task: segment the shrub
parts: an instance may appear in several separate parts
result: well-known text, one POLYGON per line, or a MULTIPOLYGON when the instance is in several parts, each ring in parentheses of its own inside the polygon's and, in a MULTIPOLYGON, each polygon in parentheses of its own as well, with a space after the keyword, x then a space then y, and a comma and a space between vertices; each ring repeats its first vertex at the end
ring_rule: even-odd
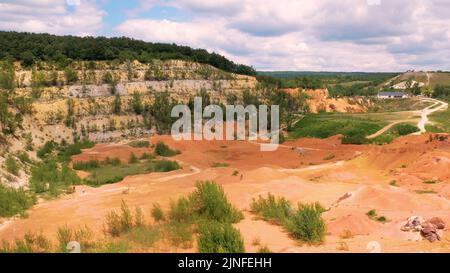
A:
POLYGON ((41 234, 37 234, 29 232, 27 232, 22 239, 16 239, 14 243, 12 244, 3 241, 2 245, 0 248, 0 253, 43 253, 51 251, 51 243, 46 237, 41 234))
POLYGON ((167 145, 162 142, 158 142, 156 145, 155 150, 155 154, 161 156, 167 157, 171 157, 176 155, 180 153, 179 151, 175 151, 170 149, 167 145))
POLYGON ((213 182, 207 181, 202 182, 196 182, 196 191, 189 196, 189 200, 194 210, 199 215, 203 218, 220 222, 234 223, 238 222, 243 219, 243 214, 238 210, 228 201, 226 196, 221 186, 213 182))
POLYGON ((152 216, 156 222, 164 221, 165 220, 165 216, 163 211, 161 207, 158 203, 154 203, 152 208, 151 213, 152 216))
POLYGON ((34 192, 39 193, 49 192, 51 195, 56 196, 60 193, 63 188, 80 183, 80 179, 73 170, 69 168, 65 163, 60 168, 55 160, 46 160, 39 163, 31 169, 30 187, 34 192))
POLYGON ((98 160, 90 160, 88 161, 78 161, 73 163, 72 165, 73 169, 78 170, 89 170, 94 169, 99 167, 100 165, 98 160))
POLYGON ((132 141, 134 142, 130 142, 128 145, 132 147, 139 148, 148 148, 150 145, 149 141, 132 141))
POLYGON ((375 211, 377 210, 371 210, 365 214, 369 215, 367 216, 370 218, 375 221, 377 221, 383 223, 387 222, 388 221, 386 217, 382 216, 378 216, 377 212, 375 211))
POLYGON ((170 241, 176 246, 180 246, 184 248, 188 248, 192 247, 193 235, 194 232, 193 227, 190 223, 178 222, 169 222, 165 227, 168 233, 170 241))
POLYGON ((394 126, 394 130, 397 131, 400 136, 403 136, 411 134, 419 131, 419 128, 413 125, 409 124, 398 124, 394 126))
POLYGON ((241 253, 245 252, 244 248, 244 244, 242 236, 238 230, 228 223, 223 224, 218 222, 213 221, 211 222, 204 223, 199 226, 199 235, 197 240, 198 246, 198 251, 201 253, 241 253))
POLYGON ((171 203, 169 213, 169 219, 173 222, 193 222, 195 216, 194 211, 190 202, 187 198, 181 196, 178 200, 171 203))
MULTIPOLYGON (((114 237, 119 237, 122 233, 130 231, 134 227, 133 216, 128 206, 124 200, 122 200, 120 214, 114 211, 109 212, 106 217, 106 232, 114 237)), ((142 216, 137 215, 141 218, 142 216)))
POLYGON ((154 157, 153 155, 145 152, 141 155, 140 159, 142 160, 153 159, 154 157))
POLYGON ((36 200, 34 196, 30 195, 22 189, 16 189, 7 187, 0 184, 0 217, 10 217, 23 212, 34 204, 36 200))
POLYGON ((321 216, 324 209, 319 203, 307 204, 298 204, 297 210, 293 210, 289 201, 283 198, 277 198, 269 193, 267 198, 259 197, 253 200, 250 206, 253 213, 261 217, 265 220, 281 225, 295 238, 302 241, 310 243, 317 243, 322 242, 325 234, 325 224, 321 216))
POLYGON ((17 156, 18 156, 19 160, 24 163, 32 163, 32 162, 27 152, 23 151, 19 152, 17 156))
POLYGON ((325 234, 325 223, 321 216, 322 212, 324 212, 324 208, 318 203, 312 204, 299 204, 297 211, 293 214, 287 227, 293 236, 295 238, 305 242, 312 243, 318 243, 323 242, 325 234))
POLYGON ((129 233, 127 236, 128 240, 138 243, 147 247, 149 247, 153 246, 155 242, 156 242, 160 239, 161 233, 159 228, 155 227, 139 226, 140 227, 133 228, 129 233))
POLYGON ((363 144, 368 143, 368 140, 364 135, 360 134, 349 134, 351 135, 346 135, 341 139, 342 144, 352 144, 359 145, 363 144))
POLYGON ((220 168, 227 167, 230 165, 227 163, 220 163, 216 162, 212 164, 211 167, 214 168, 220 168))
POLYGON ((54 150, 57 146, 57 144, 55 142, 51 141, 47 141, 44 145, 44 146, 37 150, 37 155, 39 158, 43 158, 54 150))
POLYGON ((62 252, 67 252, 67 248, 66 250, 67 245, 73 238, 73 231, 66 226, 62 226, 64 227, 59 227, 57 232, 57 236, 59 244, 59 251, 62 252))
POLYGON ((263 246, 259 248, 257 252, 261 254, 273 253, 272 252, 267 246, 263 246))
POLYGON ((158 172, 169 172, 175 170, 180 169, 180 167, 178 163, 174 161, 164 160, 160 160, 153 162, 153 164, 151 170, 151 171, 158 172))
POLYGON ((6 167, 6 170, 10 173, 14 175, 18 175, 19 169, 20 169, 18 164, 16 160, 11 156, 8 156, 5 163, 6 167))
POLYGON ((112 158, 112 159, 108 157, 107 157, 105 161, 104 160, 104 164, 115 166, 117 166, 121 165, 122 162, 121 161, 119 158, 112 158))
POLYGON ((134 153, 131 153, 130 157, 128 161, 129 164, 133 164, 138 163, 138 159, 134 153))
POLYGON ((252 213, 256 214, 260 216, 265 220, 274 222, 281 225, 292 215, 292 210, 290 202, 283 198, 277 198, 273 195, 269 193, 266 199, 260 196, 259 195, 258 199, 254 199, 250 205, 252 213))
POLYGON ((82 153, 82 149, 86 149, 91 148, 95 146, 95 142, 92 142, 88 140, 84 140, 82 141, 78 141, 70 145, 63 145, 60 149, 58 154, 60 159, 63 161, 69 161, 72 156, 75 155, 80 154, 82 153))

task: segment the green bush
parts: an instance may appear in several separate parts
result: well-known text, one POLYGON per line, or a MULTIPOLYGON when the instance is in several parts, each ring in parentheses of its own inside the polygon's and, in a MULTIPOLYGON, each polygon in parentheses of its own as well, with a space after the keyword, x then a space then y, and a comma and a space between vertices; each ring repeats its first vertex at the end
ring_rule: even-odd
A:
POLYGON ((165 225, 165 227, 167 232, 169 236, 170 241, 176 246, 180 246, 184 248, 188 248, 192 247, 193 236, 194 232, 192 224, 183 222, 170 222, 165 225))
POLYGON ((154 203, 151 212, 151 214, 155 221, 158 222, 163 221, 165 220, 165 216, 163 211, 160 205, 156 203, 155 205, 154 203))
POLYGON ((254 199, 250 205, 252 213, 256 214, 266 220, 282 226, 295 238, 301 241, 311 243, 319 243, 323 241, 325 233, 325 223, 320 215, 324 212, 324 208, 319 203, 307 204, 298 204, 298 208, 295 210, 292 209, 290 202, 283 198, 277 198, 269 193, 267 198, 259 197, 258 199, 254 199))
POLYGON ((128 145, 132 147, 139 148, 148 148, 150 145, 149 141, 133 141, 128 144, 128 145))
POLYGON ((127 239, 130 241, 137 243, 144 246, 149 247, 153 246, 155 242, 156 242, 160 239, 161 235, 160 229, 157 227, 144 226, 140 226, 130 230, 130 231, 127 235, 127 239))
POLYGON ((134 164, 139 162, 139 161, 135 154, 133 153, 132 152, 128 161, 129 164, 134 164))
POLYGON ((170 149, 167 145, 162 142, 158 142, 156 145, 155 150, 155 154, 161 156, 167 157, 171 157, 176 155, 180 153, 179 151, 175 151, 170 149))
POLYGON ((133 226, 133 216, 127 204, 122 200, 121 206, 121 210, 120 214, 114 211, 109 212, 106 217, 106 230, 111 236, 116 237, 121 235, 122 233, 130 231, 133 226))
POLYGON ((121 160, 118 158, 112 158, 112 159, 108 157, 107 157, 103 163, 106 165, 118 166, 122 164, 121 160))
POLYGON ((265 220, 274 222, 281 225, 285 223, 285 222, 292 214, 293 210, 292 210, 290 202, 283 198, 277 198, 273 195, 269 193, 266 199, 260 196, 259 195, 258 199, 253 199, 252 203, 250 204, 251 212, 261 217, 265 220))
POLYGON ((158 161, 154 161, 152 167, 151 166, 151 171, 156 172, 169 172, 175 170, 180 169, 180 168, 179 164, 175 161, 163 160, 156 160, 158 161))
POLYGON ((20 168, 17 162, 12 156, 8 156, 5 163, 6 166, 6 170, 10 173, 14 175, 18 175, 20 168))
POLYGON ((180 197, 177 201, 173 201, 170 205, 169 216, 170 221, 175 222, 194 222, 196 217, 195 212, 188 198, 184 197, 180 197))
POLYGON ((355 134, 346 135, 342 138, 341 143, 344 144, 352 144, 359 145, 368 143, 369 141, 364 135, 355 133, 355 134))
POLYGON ((199 233, 197 241, 198 245, 198 251, 201 253, 245 253, 244 242, 242 236, 238 230, 228 223, 221 223, 212 221, 210 222, 200 224, 199 229, 198 228, 199 233))
POLYGON ((100 165, 99 161, 97 160, 90 160, 88 161, 78 161, 73 163, 72 165, 73 169, 78 170, 91 170, 99 167, 100 165))
POLYGON ((326 228, 325 223, 321 216, 325 209, 318 203, 313 204, 299 204, 297 210, 290 219, 289 223, 287 227, 293 237, 302 241, 310 243, 319 243, 323 242, 326 228))
POLYGON ((19 152, 17 156, 18 156, 19 160, 23 163, 32 163, 32 161, 29 156, 27 152, 23 151, 22 151, 20 152, 19 152))
POLYGON ((420 131, 419 128, 413 125, 409 124, 396 124, 393 129, 401 136, 409 135, 410 134, 420 131))
POLYGON ((47 155, 51 153, 57 146, 57 144, 55 142, 51 141, 47 141, 41 148, 37 150, 37 155, 39 158, 43 158, 47 155))
POLYGON ((153 159, 154 157, 153 155, 145 152, 141 155, 140 159, 142 160, 153 159))
POLYGON ((224 192, 222 187, 216 183, 208 181, 202 182, 196 182, 196 190, 189 197, 189 201, 193 208, 196 213, 204 219, 227 223, 236 223, 243 219, 243 214, 230 203, 227 198, 224 192))
POLYGON ((49 192, 51 196, 56 196, 62 192, 60 191, 72 185, 80 184, 81 180, 72 169, 71 169, 65 164, 60 165, 53 159, 49 159, 39 163, 31 169, 30 188, 36 193, 42 193, 49 192))
POLYGON ((78 141, 70 145, 61 145, 58 155, 61 160, 64 161, 69 161, 72 156, 75 155, 80 154, 82 153, 82 149, 86 149, 91 148, 95 146, 95 143, 88 140, 84 140, 82 141, 78 141))
POLYGON ((0 217, 10 217, 22 213, 30 207, 34 205, 36 200, 35 197, 29 194, 22 189, 16 189, 7 187, 0 184, 0 217))

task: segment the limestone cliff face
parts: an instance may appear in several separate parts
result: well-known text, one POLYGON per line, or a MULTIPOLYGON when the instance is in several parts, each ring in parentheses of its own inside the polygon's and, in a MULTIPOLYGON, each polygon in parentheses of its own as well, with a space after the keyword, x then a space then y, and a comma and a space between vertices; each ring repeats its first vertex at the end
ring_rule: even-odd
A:
POLYGON ((57 69, 46 64, 41 64, 33 69, 23 69, 17 64, 15 78, 17 83, 16 94, 39 97, 32 102, 33 115, 24 117, 24 130, 32 133, 34 146, 39 146, 49 140, 60 142, 64 138, 67 142, 73 141, 73 136, 83 134, 90 139, 96 141, 106 141, 115 140, 129 136, 139 136, 151 132, 142 126, 142 117, 132 113, 129 103, 132 94, 136 92, 140 93, 143 103, 151 103, 156 93, 167 91, 172 99, 184 103, 197 94, 201 90, 206 91, 213 101, 225 103, 228 96, 235 95, 239 97, 245 89, 254 89, 257 82, 255 78, 226 72, 209 65, 177 60, 155 61, 149 64, 143 64, 136 61, 119 64, 114 62, 74 62, 71 67, 72 73, 76 75, 74 79, 68 80, 67 71, 57 69), (69 99, 73 104, 73 114, 75 121, 75 126, 67 127, 65 121, 68 115, 68 103, 69 99), (113 114, 112 107, 116 95, 120 95, 122 104, 122 110, 120 114, 113 114))

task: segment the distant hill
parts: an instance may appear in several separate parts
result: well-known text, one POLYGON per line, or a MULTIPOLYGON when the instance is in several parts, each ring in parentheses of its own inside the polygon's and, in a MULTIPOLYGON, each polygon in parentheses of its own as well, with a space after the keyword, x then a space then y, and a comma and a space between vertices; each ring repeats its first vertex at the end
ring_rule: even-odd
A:
POLYGON ((181 46, 173 44, 157 43, 151 43, 124 37, 116 38, 94 37, 59 36, 47 34, 24 33, 0 31, 0 59, 7 58, 12 58, 29 66, 38 61, 52 61, 64 65, 68 59, 88 61, 117 60, 137 60, 143 63, 150 63, 153 59, 168 60, 173 59, 177 60, 192 61, 205 64, 209 64, 224 71, 240 74, 253 76, 257 74, 252 67, 236 63, 216 53, 210 53, 206 50, 202 49, 195 49, 185 46, 181 46))
POLYGON ((445 72, 441 71, 435 72, 413 71, 409 71, 404 73, 390 79, 383 84, 384 86, 388 85, 399 86, 405 85, 406 81, 418 82, 422 86, 430 86, 433 88, 439 85, 450 86, 450 72, 445 72))
POLYGON ((277 78, 285 78, 285 79, 301 77, 310 77, 333 78, 351 78, 354 80, 372 80, 377 79, 381 77, 389 77, 389 76, 393 77, 398 75, 401 73, 385 72, 380 73, 370 72, 331 72, 323 71, 319 72, 309 71, 258 71, 257 74, 264 76, 271 76, 277 78))

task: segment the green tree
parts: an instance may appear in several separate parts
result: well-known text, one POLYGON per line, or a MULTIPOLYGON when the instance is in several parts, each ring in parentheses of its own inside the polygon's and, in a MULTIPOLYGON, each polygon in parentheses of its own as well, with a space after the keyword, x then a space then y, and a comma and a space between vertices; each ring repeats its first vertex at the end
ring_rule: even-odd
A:
POLYGON ((143 110, 143 105, 140 92, 134 91, 132 94, 132 96, 130 102, 130 107, 133 111, 134 113, 138 115, 142 114, 143 110))
POLYGON ((71 67, 67 67, 64 71, 67 84, 71 84, 77 82, 78 80, 78 75, 76 71, 72 68, 71 67))
POLYGON ((113 113, 117 115, 121 113, 122 102, 121 101, 121 96, 118 94, 116 94, 113 102, 112 109, 113 113))

